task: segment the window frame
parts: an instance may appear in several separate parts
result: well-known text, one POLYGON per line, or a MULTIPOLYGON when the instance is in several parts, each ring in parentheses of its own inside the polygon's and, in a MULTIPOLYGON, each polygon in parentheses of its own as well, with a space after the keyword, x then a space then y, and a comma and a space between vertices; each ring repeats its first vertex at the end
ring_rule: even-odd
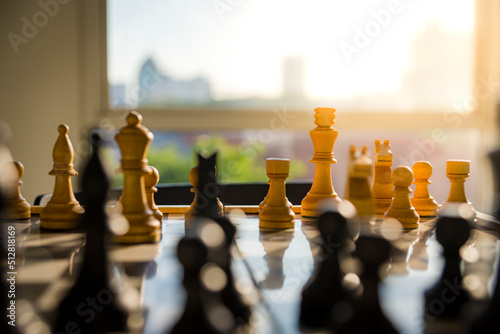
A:
MULTIPOLYGON (((318 106, 311 106, 311 110, 301 110, 287 109, 285 105, 281 110, 273 109, 249 110, 225 109, 177 109, 111 108, 109 104, 109 87, 107 77, 107 1, 81 1, 82 11, 83 71, 83 108, 86 112, 82 117, 87 128, 97 127, 117 129, 123 126, 124 118, 129 110, 136 110, 143 115, 145 125, 154 130, 188 131, 235 130, 272 128, 279 113, 287 115, 286 129, 307 131, 313 128, 313 109, 318 106)), ((459 129, 480 129, 481 135, 477 155, 481 173, 481 181, 479 186, 475 186, 476 196, 483 203, 479 209, 491 207, 493 195, 490 166, 485 157, 494 148, 492 143, 499 143, 497 115, 499 109, 500 89, 484 98, 477 98, 477 89, 492 77, 493 81, 500 82, 500 5, 500 1, 490 0, 476 0, 474 6, 474 68, 472 97, 476 97, 476 108, 467 114, 453 111, 452 106, 447 110, 426 111, 418 110, 403 112, 351 110, 337 110, 335 128, 340 131, 345 130, 415 130, 427 131, 435 129, 449 129, 452 125, 446 115, 450 113, 456 113, 465 120, 459 124, 459 129), (369 122, 359 120, 369 118, 369 122)))

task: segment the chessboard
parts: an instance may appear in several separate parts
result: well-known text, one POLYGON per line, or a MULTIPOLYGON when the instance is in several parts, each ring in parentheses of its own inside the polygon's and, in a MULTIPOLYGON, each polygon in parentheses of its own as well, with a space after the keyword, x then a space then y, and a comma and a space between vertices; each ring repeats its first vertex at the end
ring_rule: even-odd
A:
MULTIPOLYGON (((237 227, 236 243, 232 252, 234 274, 237 286, 245 287, 242 292, 252 304, 251 326, 254 333, 316 333, 301 328, 298 320, 302 289, 311 276, 322 247, 317 227, 314 222, 296 215, 294 228, 276 230, 260 229, 258 215, 246 213, 240 208, 226 208, 226 212, 237 227)), ((168 333, 183 312, 185 297, 182 282, 183 273, 176 256, 176 246, 185 233, 185 222, 182 213, 169 213, 169 207, 160 207, 164 213, 161 242, 130 245, 111 245, 110 258, 127 308, 141 311, 134 325, 138 332, 149 334, 168 333)), ((54 311, 78 275, 86 239, 81 232, 57 232, 40 230, 39 215, 33 214, 30 219, 5 221, 3 228, 15 227, 16 249, 15 287, 16 291, 17 323, 20 328, 31 328, 29 333, 50 333, 49 324, 55 319, 54 311)), ((443 265, 442 249, 435 237, 436 218, 421 222, 418 229, 400 230, 397 239, 393 235, 390 261, 383 271, 383 282, 379 288, 382 310, 400 333, 424 333, 426 326, 426 316, 424 310, 424 292, 434 284, 441 274, 443 265)), ((462 249, 464 284, 480 308, 491 291, 499 247, 499 224, 491 217, 479 213, 471 236, 462 249)), ((392 229, 380 221, 374 221, 369 225, 373 232, 388 237, 392 229)), ((449 332, 458 333, 456 325, 448 324, 449 332)), ((172 211, 183 211, 177 207, 172 211)), ((357 280, 351 276, 352 284, 357 280)))

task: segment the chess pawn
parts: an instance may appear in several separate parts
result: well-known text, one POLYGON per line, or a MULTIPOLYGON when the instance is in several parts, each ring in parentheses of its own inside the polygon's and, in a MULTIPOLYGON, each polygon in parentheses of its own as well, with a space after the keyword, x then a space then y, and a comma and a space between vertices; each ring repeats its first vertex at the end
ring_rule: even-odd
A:
POLYGON ((294 228, 294 223, 295 215, 289 202, 286 196, 286 179, 289 175, 290 167, 290 159, 283 159, 271 158, 266 160, 266 170, 270 184, 266 202, 259 213, 260 227, 263 228, 275 228, 279 229, 294 228))
POLYGON ((412 205, 410 199, 410 194, 412 191, 410 187, 413 181, 413 172, 409 167, 403 166, 397 168, 393 171, 391 179, 394 186, 394 198, 388 210, 383 217, 388 218, 396 218, 403 226, 403 228, 408 229, 417 228, 419 225, 419 216, 412 205))
POLYGON ((119 133, 115 135, 115 139, 120 149, 122 157, 121 162, 121 167, 124 177, 122 194, 119 201, 122 209, 122 214, 128 222, 128 230, 123 234, 113 236, 113 240, 118 243, 132 243, 159 242, 161 237, 161 223, 153 216, 153 212, 149 209, 146 197, 144 176, 149 172, 146 157, 149 146, 154 137, 148 129, 142 125, 142 116, 135 111, 131 111, 126 118, 127 126, 120 129, 119 133))
POLYGON ((451 203, 466 203, 472 210, 474 217, 476 213, 471 203, 467 199, 465 192, 465 179, 469 177, 470 165, 470 161, 466 160, 447 160, 446 165, 446 175, 449 179, 451 184, 450 189, 449 195, 447 199, 442 206, 443 208, 447 206, 451 203))
POLYGON ((356 208, 359 217, 364 221, 369 221, 372 219, 374 212, 374 207, 370 188, 369 179, 371 177, 372 169, 371 160, 364 157, 360 157, 354 161, 351 174, 348 181, 350 190, 348 199, 356 208))
POLYGON ((24 173, 24 167, 20 162, 16 161, 14 162, 7 162, 4 166, 4 172, 8 174, 8 179, 6 183, 6 206, 4 215, 6 219, 26 219, 31 217, 31 207, 30 205, 21 194, 20 187, 23 183, 21 180, 24 173))
POLYGON ((84 211, 75 197, 73 191, 70 177, 78 174, 73 166, 74 150, 68 135, 69 127, 62 123, 58 128, 59 135, 53 149, 53 168, 48 175, 55 175, 56 179, 53 193, 51 198, 40 214, 40 226, 42 229, 65 230, 78 228, 79 220, 84 211))
POLYGON ((411 197, 411 202, 418 214, 422 217, 433 217, 437 216, 437 212, 439 208, 438 204, 430 194, 428 189, 428 185, 432 183, 429 180, 432 174, 432 166, 429 162, 425 161, 416 161, 412 167, 415 179, 414 184, 416 185, 414 194, 412 198, 411 197))
POLYGON ((149 172, 145 176, 145 185, 146 197, 148 206, 153 212, 154 217, 160 221, 161 224, 163 218, 163 214, 158 208, 154 200, 154 194, 159 190, 155 187, 159 181, 159 172, 155 167, 149 166, 149 172))
MULTIPOLYGON (((185 220, 188 221, 192 219, 196 210, 196 205, 199 201, 200 191, 198 190, 199 168, 199 164, 191 169, 189 176, 189 181, 193 187, 190 190, 190 192, 194 193, 194 198, 188 210, 184 215, 185 220)), ((220 217, 224 215, 224 208, 222 203, 218 197, 216 198, 217 206, 217 213, 220 217)))
POLYGON ((389 140, 385 140, 382 144, 379 140, 375 140, 374 169, 374 174, 372 190, 373 201, 374 203, 375 214, 379 216, 383 216, 391 205, 393 198, 393 185, 391 179, 393 155, 390 149, 390 144, 389 140))
POLYGON ((335 108, 320 108, 315 108, 315 123, 317 127, 309 132, 314 146, 314 154, 310 162, 315 164, 315 173, 312 186, 310 190, 301 202, 302 207, 301 214, 304 217, 310 217, 314 218, 318 216, 318 205, 324 200, 331 199, 340 203, 341 201, 333 187, 331 173, 331 165, 336 163, 333 152, 334 145, 339 132, 333 128, 335 116, 335 108))

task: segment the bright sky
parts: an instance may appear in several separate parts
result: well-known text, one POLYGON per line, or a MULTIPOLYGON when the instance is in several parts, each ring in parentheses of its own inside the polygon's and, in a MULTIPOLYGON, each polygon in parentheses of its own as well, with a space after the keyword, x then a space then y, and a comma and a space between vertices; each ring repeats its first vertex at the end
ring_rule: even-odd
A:
POLYGON ((178 79, 188 79, 198 76, 205 76, 210 81, 214 98, 218 99, 254 96, 278 97, 282 90, 282 59, 290 55, 303 57, 306 64, 306 91, 310 98, 324 98, 347 97, 362 93, 393 92, 397 90, 399 77, 406 65, 411 39, 420 33, 428 19, 439 19, 444 29, 451 32, 471 32, 473 27, 473 0, 403 0, 399 1, 363 0, 342 1, 338 0, 209 0, 108 0, 108 45, 109 79, 112 84, 124 83, 128 85, 136 84, 139 69, 146 57, 151 56, 164 73, 178 79), (353 54, 349 64, 340 47, 343 42, 356 46, 353 42, 357 30, 376 25, 373 14, 388 9, 391 3, 398 3, 398 12, 390 16, 390 22, 371 37, 368 45, 358 49, 360 54, 353 54), (229 6, 230 10, 220 13, 214 8, 216 4, 229 6))

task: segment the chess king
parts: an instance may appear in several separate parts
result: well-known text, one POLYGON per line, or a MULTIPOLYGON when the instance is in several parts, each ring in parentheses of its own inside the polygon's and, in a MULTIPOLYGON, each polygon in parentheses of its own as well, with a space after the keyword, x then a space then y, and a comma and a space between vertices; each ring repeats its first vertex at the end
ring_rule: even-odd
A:
POLYGON ((314 154, 310 162, 315 164, 315 174, 311 188, 301 203, 302 207, 301 216, 315 218, 318 216, 318 207, 323 200, 329 199, 340 202, 341 201, 333 187, 331 175, 331 165, 337 162, 333 154, 333 150, 335 142, 338 136, 339 132, 333 128, 335 116, 335 108, 328 108, 320 107, 315 109, 315 123, 317 127, 309 132, 314 146, 314 154))

